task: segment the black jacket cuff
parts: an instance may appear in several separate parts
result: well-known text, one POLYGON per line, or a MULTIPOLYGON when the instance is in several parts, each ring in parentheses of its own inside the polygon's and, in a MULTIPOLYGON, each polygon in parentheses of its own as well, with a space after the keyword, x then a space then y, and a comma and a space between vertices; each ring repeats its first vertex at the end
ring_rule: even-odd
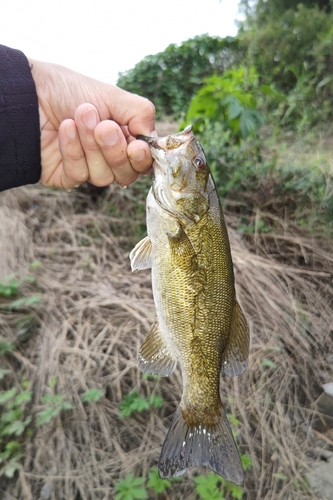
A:
POLYGON ((40 130, 37 93, 28 60, 23 52, 0 45, 0 191, 27 184, 39 182, 41 173, 40 130))

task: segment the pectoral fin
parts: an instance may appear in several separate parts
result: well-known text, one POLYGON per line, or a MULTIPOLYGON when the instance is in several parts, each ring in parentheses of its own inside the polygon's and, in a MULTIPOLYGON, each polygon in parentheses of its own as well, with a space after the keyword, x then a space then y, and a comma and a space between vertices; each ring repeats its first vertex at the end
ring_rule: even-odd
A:
POLYGON ((132 271, 146 269, 152 267, 152 246, 150 238, 147 236, 139 242, 137 244, 131 252, 129 258, 130 258, 132 271))
POLYGON ((244 371, 248 364, 249 348, 250 341, 248 325, 244 315, 238 303, 235 300, 230 334, 227 346, 223 354, 221 372, 222 376, 232 377, 240 374, 244 371))
POLYGON ((158 323, 155 323, 147 337, 141 346, 138 356, 139 369, 144 372, 157 375, 168 376, 174 371, 177 361, 170 351, 160 331, 158 323))

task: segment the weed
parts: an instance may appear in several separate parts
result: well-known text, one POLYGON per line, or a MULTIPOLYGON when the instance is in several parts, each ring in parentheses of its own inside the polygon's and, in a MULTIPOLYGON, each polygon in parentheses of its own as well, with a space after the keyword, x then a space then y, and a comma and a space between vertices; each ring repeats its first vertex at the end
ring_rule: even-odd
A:
POLYGON ((133 391, 125 396, 119 406, 120 412, 120 418, 129 417, 132 413, 136 412, 140 412, 154 408, 159 408, 163 406, 163 399, 160 395, 152 394, 148 397, 140 397, 137 391, 133 391))
POLYGON ((83 403, 98 402, 104 395, 104 391, 100 389, 96 388, 92 388, 81 395, 81 398, 83 403))
MULTIPOLYGON (((20 439, 28 432, 27 428, 31 421, 31 416, 25 416, 25 405, 30 402, 32 397, 32 392, 27 390, 28 382, 22 382, 22 391, 18 391, 14 386, 8 390, 0 392, 0 406, 1 410, 0 425, 0 476, 4 475, 6 477, 11 478, 20 466, 19 461, 23 453, 20 439)), ((0 369, 0 372, 3 378, 11 373, 11 370, 0 369)), ((3 348, 2 352, 6 351, 3 348)))
POLYGON ((172 484, 172 480, 166 479, 161 479, 159 475, 157 467, 155 467, 151 469, 149 473, 147 487, 152 489, 158 494, 162 493, 167 489, 171 488, 172 484))
MULTIPOLYGON (((35 277, 29 274, 21 279, 17 278, 16 274, 10 274, 3 279, 0 283, 0 297, 3 297, 7 299, 10 298, 18 297, 17 299, 9 303, 0 304, 0 309, 7 311, 31 308, 33 306, 40 305, 41 293, 35 293, 29 296, 23 296, 19 297, 21 294, 21 289, 22 285, 28 283, 36 285, 36 281, 35 277)), ((30 266, 31 269, 34 269, 40 266, 39 261, 34 261, 30 266)))
POLYGON ((134 478, 134 474, 130 473, 125 479, 121 479, 116 486, 116 491, 118 491, 115 497, 115 500, 134 500, 147 499, 148 495, 146 488, 142 484, 145 483, 145 478, 134 478))
POLYGON ((64 395, 60 394, 47 394, 41 398, 41 402, 46 406, 44 409, 37 413, 36 422, 37 427, 51 422, 51 420, 55 419, 62 411, 66 411, 74 409, 73 404, 69 402, 64 400, 64 395))

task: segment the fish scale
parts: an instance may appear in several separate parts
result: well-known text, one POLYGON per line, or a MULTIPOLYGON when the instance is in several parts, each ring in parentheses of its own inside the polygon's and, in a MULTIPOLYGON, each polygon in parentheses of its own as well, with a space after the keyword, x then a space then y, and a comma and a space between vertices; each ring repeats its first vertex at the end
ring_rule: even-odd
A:
POLYGON ((160 477, 178 476, 193 466, 206 466, 230 481, 241 483, 243 479, 243 472, 239 455, 220 396, 220 377, 238 375, 246 369, 249 350, 249 332, 247 322, 236 300, 233 268, 227 231, 217 191, 203 151, 192 130, 190 126, 182 132, 162 138, 140 137, 149 144, 153 158, 154 181, 147 198, 147 237, 137 244, 130 254, 132 271, 151 267, 152 273, 152 284, 157 320, 140 349, 138 357, 140 369, 144 372, 166 376, 170 375, 179 362, 183 381, 183 393, 163 445, 159 462, 160 477))

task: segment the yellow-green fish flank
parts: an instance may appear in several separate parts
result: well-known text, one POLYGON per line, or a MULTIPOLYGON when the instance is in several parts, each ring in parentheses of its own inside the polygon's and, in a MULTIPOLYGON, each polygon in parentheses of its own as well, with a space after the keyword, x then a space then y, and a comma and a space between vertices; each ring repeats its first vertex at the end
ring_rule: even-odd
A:
POLYGON ((154 163, 154 181, 147 198, 147 237, 137 244, 130 255, 132 270, 152 267, 152 283, 157 319, 139 352, 139 368, 145 372, 167 376, 171 374, 179 361, 183 379, 183 395, 163 445, 159 465, 160 477, 178 476, 193 466, 207 466, 230 481, 241 483, 244 477, 239 456, 220 396, 220 375, 232 376, 240 374, 246 368, 249 349, 249 335, 248 326, 240 307, 236 301, 233 268, 227 231, 216 188, 203 151, 189 126, 183 132, 162 138, 140 137, 150 145, 154 163))

